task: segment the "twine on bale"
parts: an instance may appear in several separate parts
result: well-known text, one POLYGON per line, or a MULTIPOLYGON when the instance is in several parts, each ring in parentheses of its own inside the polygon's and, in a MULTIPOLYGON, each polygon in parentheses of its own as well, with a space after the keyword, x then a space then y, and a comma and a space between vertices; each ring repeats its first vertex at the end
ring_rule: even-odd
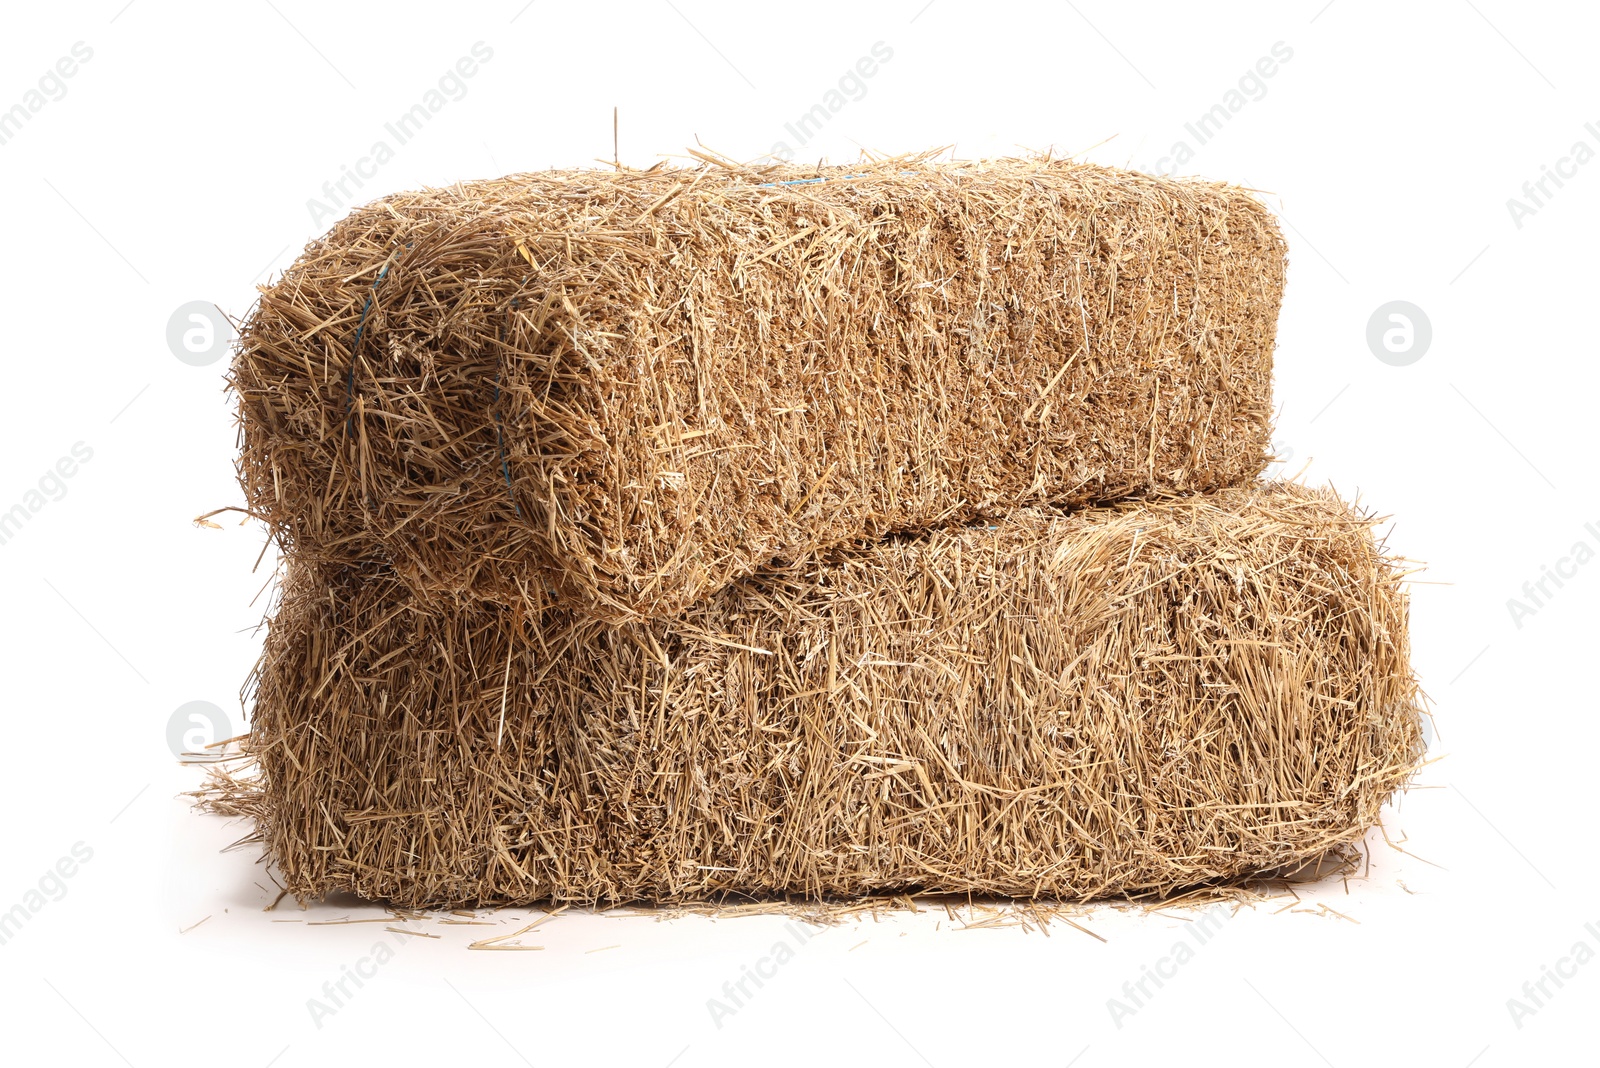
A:
POLYGON ((1267 462, 1272 347, 1286 255, 1272 215, 1244 189, 1047 159, 946 163, 910 156, 841 167, 792 166, 544 172, 386 197, 344 219, 260 295, 230 373, 241 419, 240 473, 252 510, 266 516, 284 551, 331 576, 351 560, 385 564, 417 596, 447 604, 460 594, 508 605, 528 578, 534 614, 554 603, 616 622, 672 615, 761 568, 849 542, 997 514, 1026 503, 1068 505, 1208 491, 1254 478, 1267 462), (373 370, 363 381, 361 440, 355 457, 330 432, 353 399, 356 358, 373 370), (401 243, 410 249, 377 300, 361 281, 401 243), (333 340, 351 327, 368 340, 362 356, 333 340))
POLYGON ((252 817, 287 890, 304 899, 345 891, 410 907, 546 902, 686 902, 924 892, 1072 901, 1159 896, 1294 866, 1359 839, 1421 760, 1420 695, 1410 668, 1403 572, 1372 539, 1373 522, 1326 492, 1266 483, 1177 499, 1062 513, 1028 508, 994 521, 810 555, 787 568, 744 579, 673 618, 611 626, 555 609, 516 628, 513 607, 467 598, 430 606, 382 570, 292 568, 253 684, 255 777, 224 778, 214 806, 252 817))
POLYGON ((355 381, 356 363, 363 334, 376 294, 377 289, 388 273, 393 261, 392 257, 382 266, 372 284, 362 311, 350 348, 350 365, 347 379, 346 402, 346 434, 354 442, 354 425, 355 381))

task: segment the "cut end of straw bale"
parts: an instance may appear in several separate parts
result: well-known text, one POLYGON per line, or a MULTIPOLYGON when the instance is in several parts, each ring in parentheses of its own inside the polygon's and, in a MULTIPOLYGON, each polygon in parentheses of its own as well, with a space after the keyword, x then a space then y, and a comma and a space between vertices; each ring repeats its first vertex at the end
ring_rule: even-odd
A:
POLYGON ((997 514, 1027 503, 1071 505, 1207 491, 1248 481, 1264 468, 1269 446, 1271 362, 1286 250, 1273 216, 1247 190, 1055 160, 941 163, 919 156, 852 166, 551 171, 385 197, 344 219, 259 297, 230 374, 242 428, 240 475, 253 508, 303 564, 333 573, 352 560, 382 563, 418 596, 569 606, 613 620, 674 615, 744 575, 847 542, 997 514))

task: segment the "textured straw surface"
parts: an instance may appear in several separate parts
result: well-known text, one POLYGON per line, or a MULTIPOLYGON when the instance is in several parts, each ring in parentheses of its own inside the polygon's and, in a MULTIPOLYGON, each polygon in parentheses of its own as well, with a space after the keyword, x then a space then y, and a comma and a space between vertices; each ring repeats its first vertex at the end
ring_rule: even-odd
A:
POLYGON ((517 608, 471 602, 426 611, 397 582, 351 574, 329 586, 304 568, 291 572, 256 681, 253 741, 261 775, 228 786, 221 807, 253 816, 289 891, 308 897, 344 890, 413 907, 554 900, 702 902, 744 895, 819 898, 885 891, 957 892, 1070 900, 1144 896, 1239 880, 1313 857, 1362 835, 1421 757, 1418 691, 1409 664, 1402 575, 1374 543, 1369 522, 1328 494, 1272 483, 1155 503, 1059 514, 1023 509, 1000 521, 854 548, 736 584, 677 618, 606 627, 560 614, 526 619, 517 608))
POLYGON ((544 172, 392 196, 358 210, 316 243, 259 299, 232 370, 242 429, 241 476, 251 504, 302 562, 330 571, 353 561, 383 563, 422 595, 465 591, 502 604, 564 604, 615 620, 675 614, 739 577, 814 550, 1042 502, 1074 504, 1217 489, 1258 475, 1268 450, 1271 360, 1286 250, 1273 216, 1244 189, 1057 161, 939 163, 919 158, 819 170, 784 166, 756 171, 723 162, 694 169, 544 172))

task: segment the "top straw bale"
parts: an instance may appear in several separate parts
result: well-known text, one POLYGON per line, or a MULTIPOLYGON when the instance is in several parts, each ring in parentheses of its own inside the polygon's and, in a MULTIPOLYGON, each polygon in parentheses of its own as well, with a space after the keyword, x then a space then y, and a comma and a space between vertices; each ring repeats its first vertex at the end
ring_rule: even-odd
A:
POLYGON ((917 156, 846 167, 746 167, 719 160, 691 169, 540 172, 385 197, 347 216, 268 288, 244 326, 230 377, 241 421, 240 475, 253 510, 269 522, 286 549, 311 564, 386 563, 416 592, 565 605, 613 620, 672 614, 765 565, 835 545, 1045 502, 1067 505, 1210 490, 1250 480, 1267 462, 1272 348, 1286 259, 1275 219, 1247 190, 1055 160, 942 163, 917 156))

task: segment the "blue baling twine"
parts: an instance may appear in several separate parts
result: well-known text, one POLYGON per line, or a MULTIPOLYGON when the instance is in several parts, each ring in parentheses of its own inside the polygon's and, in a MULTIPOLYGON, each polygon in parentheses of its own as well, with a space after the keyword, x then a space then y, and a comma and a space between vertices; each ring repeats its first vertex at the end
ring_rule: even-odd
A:
MULTIPOLYGON (((872 177, 870 173, 854 173, 840 176, 823 176, 801 179, 762 183, 757 184, 756 188, 767 187, 803 185, 834 181, 841 181, 859 178, 872 177)), ((915 170, 904 170, 898 173, 903 176, 923 173, 915 170)))
MULTIPOLYGON (((352 342, 349 372, 347 376, 347 415, 346 426, 347 434, 353 433, 354 413, 353 409, 356 359, 365 326, 375 300, 376 290, 386 276, 395 260, 391 259, 380 270, 373 283, 364 307, 352 342)), ((494 390, 494 405, 493 414, 497 427, 497 439, 502 472, 506 482, 509 497, 516 515, 520 518, 521 513, 513 492, 508 459, 504 445, 503 426, 498 409, 498 402, 500 394, 500 373, 497 372, 494 390)), ((504 341, 504 324, 500 329, 500 341, 504 341)), ((516 308, 517 299, 513 298, 511 307, 516 308)), ((413 246, 409 242, 405 248, 409 249, 413 246)))
MULTIPOLYGON (((353 409, 356 360, 366 321, 373 305, 377 288, 384 279, 394 261, 392 257, 384 265, 373 282, 363 309, 351 346, 350 365, 347 380, 347 415, 346 426, 347 436, 353 434, 354 414, 353 409)), ((408 242, 407 249, 411 247, 408 242)))
POLYGON ((830 177, 826 176, 804 179, 781 181, 777 182, 759 183, 756 187, 791 186, 796 185, 815 184, 830 181, 838 181, 869 176, 865 174, 851 174, 847 175, 830 177))

